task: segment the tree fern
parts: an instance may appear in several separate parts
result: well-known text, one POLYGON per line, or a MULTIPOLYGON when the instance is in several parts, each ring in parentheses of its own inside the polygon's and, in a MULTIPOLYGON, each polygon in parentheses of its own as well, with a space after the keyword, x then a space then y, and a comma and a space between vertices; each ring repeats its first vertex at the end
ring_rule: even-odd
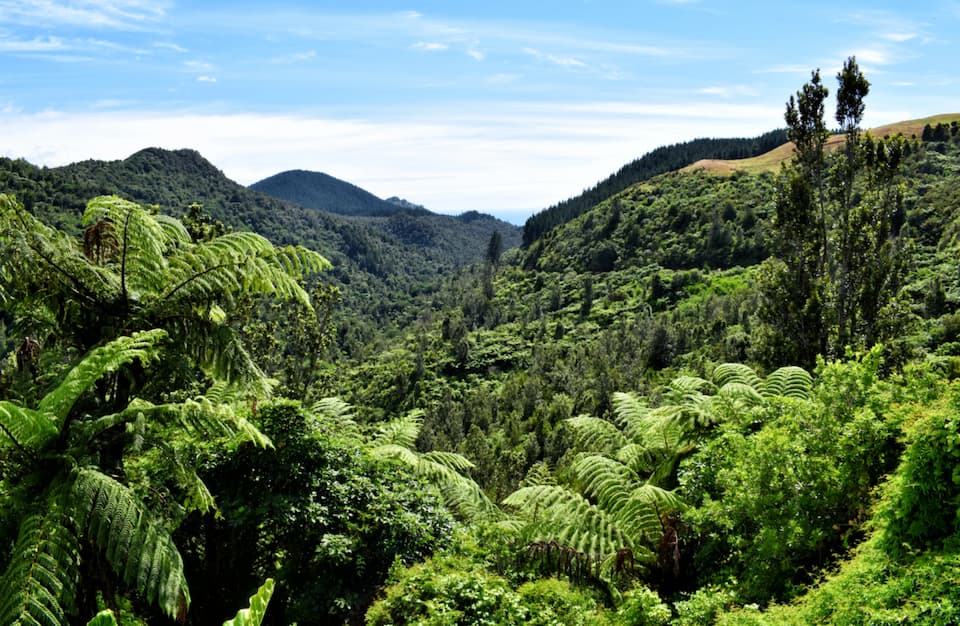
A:
POLYGON ((448 507, 463 519, 474 521, 501 519, 502 513, 473 480, 462 473, 473 469, 473 463, 458 453, 436 451, 421 453, 414 448, 423 422, 423 411, 414 410, 401 417, 380 425, 368 445, 370 452, 375 456, 397 460, 413 470, 417 474, 436 484, 448 507))
POLYGON ((190 600, 180 555, 169 534, 147 511, 128 488, 102 473, 91 469, 81 469, 76 472, 72 482, 71 497, 77 523, 88 540, 99 549, 123 582, 133 587, 151 603, 155 603, 172 618, 182 620, 186 613, 190 600))
POLYGON ((778 369, 767 376, 762 387, 762 392, 765 397, 779 396, 800 399, 809 399, 813 384, 812 376, 802 368, 794 366, 786 366, 778 369))
POLYGON ((54 626, 68 623, 68 617, 72 614, 79 574, 80 546, 74 533, 65 526, 61 511, 58 506, 52 506, 44 515, 30 515, 21 523, 19 535, 13 547, 10 565, 0 581, 0 624, 14 624, 54 626))

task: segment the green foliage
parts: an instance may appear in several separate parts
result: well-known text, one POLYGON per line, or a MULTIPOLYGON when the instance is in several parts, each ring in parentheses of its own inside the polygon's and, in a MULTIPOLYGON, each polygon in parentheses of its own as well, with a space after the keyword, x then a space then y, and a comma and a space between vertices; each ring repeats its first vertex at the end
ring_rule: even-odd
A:
POLYGON ((3 517, 23 515, 17 542, 0 583, 0 596, 5 598, 2 613, 5 623, 35 619, 50 624, 67 623, 77 610, 90 602, 81 591, 81 545, 92 547, 112 569, 115 577, 151 604, 155 604, 168 616, 183 619, 190 601, 180 555, 162 521, 146 508, 135 492, 97 468, 98 452, 109 440, 110 428, 134 421, 133 411, 101 418, 74 411, 74 407, 96 382, 133 360, 148 365, 167 334, 158 330, 121 337, 88 353, 40 401, 37 410, 26 410, 4 400, 5 431, 7 438, 1 452, 17 454, 16 471, 23 487, 1 495, 8 506, 3 517), (42 436, 21 436, 28 431, 15 422, 26 415, 31 424, 46 422, 42 436), (103 419, 110 425, 105 429, 98 424, 103 419))
POLYGON ((796 585, 808 583, 840 550, 856 542, 861 535, 873 488, 891 467, 897 451, 894 441, 897 419, 891 407, 890 389, 877 378, 881 352, 878 348, 859 361, 827 365, 820 370, 818 381, 807 399, 772 397, 744 412, 739 419, 725 422, 717 436, 681 464, 680 479, 684 496, 698 506, 684 516, 694 531, 688 542, 695 547, 694 561, 700 584, 736 581, 737 598, 749 602, 764 602, 793 593, 796 585))
POLYGON ((224 622, 223 626, 260 626, 267 610, 267 606, 272 596, 274 589, 274 580, 268 578, 258 590, 256 594, 250 597, 249 608, 241 609, 233 619, 224 622))
POLYGON ((259 405, 257 421, 276 447, 267 449, 245 446, 215 453, 201 475, 217 500, 220 518, 188 516, 177 535, 185 547, 185 560, 195 599, 190 615, 200 623, 210 623, 240 604, 244 592, 269 576, 278 582, 266 622, 312 624, 355 619, 364 611, 395 560, 412 564, 448 542, 453 524, 436 491, 403 465, 378 459, 367 450, 345 404, 331 401, 320 402, 316 413, 288 400, 259 405), (257 485, 257 496, 251 500, 250 484, 257 485), (256 550, 239 550, 237 546, 256 546, 256 550))
POLYGON ((671 623, 671 610, 661 599, 657 593, 643 586, 632 589, 624 594, 624 599, 617 611, 617 623, 626 626, 659 626, 671 623))
POLYGON ((568 223, 603 201, 636 184, 660 174, 679 169, 701 159, 734 159, 755 156, 771 150, 784 142, 785 132, 779 129, 751 139, 697 139, 683 143, 661 147, 624 166, 615 174, 578 196, 559 203, 532 216, 524 225, 523 246, 530 247, 556 227, 568 223))

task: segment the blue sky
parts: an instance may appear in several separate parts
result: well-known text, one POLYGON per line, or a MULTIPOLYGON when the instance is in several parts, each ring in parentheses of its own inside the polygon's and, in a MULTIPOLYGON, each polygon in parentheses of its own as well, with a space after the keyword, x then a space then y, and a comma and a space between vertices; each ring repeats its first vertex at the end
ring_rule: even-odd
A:
POLYGON ((355 183, 382 197, 398 195, 440 212, 487 211, 518 222, 533 212, 575 194, 657 146, 700 137, 751 136, 781 126, 784 103, 819 66, 831 88, 842 60, 854 54, 873 86, 867 101, 866 126, 960 110, 960 1, 864 2, 841 0, 796 3, 675 0, 512 2, 195 2, 168 0, 0 0, 0 154, 52 166, 90 158, 121 159, 143 147, 194 148, 243 185, 293 167, 321 171, 355 183))

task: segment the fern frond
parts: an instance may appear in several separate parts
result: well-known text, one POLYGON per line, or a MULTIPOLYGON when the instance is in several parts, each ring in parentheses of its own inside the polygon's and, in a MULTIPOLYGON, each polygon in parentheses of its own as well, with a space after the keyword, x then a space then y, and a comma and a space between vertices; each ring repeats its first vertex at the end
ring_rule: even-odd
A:
POLYGON ((107 344, 91 350, 83 359, 66 374, 57 387, 45 396, 39 404, 38 411, 53 416, 55 427, 59 431, 70 410, 76 401, 99 379, 136 359, 146 363, 157 357, 158 346, 166 337, 165 331, 156 329, 135 333, 129 336, 121 336, 107 344))
POLYGON ((456 472, 465 472, 472 469, 476 466, 465 457, 458 453, 443 451, 431 451, 421 455, 422 461, 438 464, 456 472))
POLYGON ((170 618, 183 619, 190 602, 190 597, 185 578, 182 559, 168 532, 146 511, 132 492, 119 482, 94 469, 80 469, 75 472, 72 488, 72 499, 78 513, 76 521, 88 540, 99 549, 124 583, 133 587, 150 603, 156 603, 170 618))
POLYGON ((351 405, 337 397, 329 397, 321 399, 313 404, 311 408, 311 413, 317 417, 332 422, 340 431, 353 434, 357 433, 359 428, 355 420, 355 412, 351 405))
POLYGON ((0 623, 12 624, 60 626, 70 623, 69 617, 74 608, 75 594, 79 578, 80 545, 74 533, 63 524, 59 508, 54 503, 46 515, 31 515, 21 523, 18 539, 14 545, 11 561, 0 582, 0 623))
POLYGON ((222 626, 260 626, 265 615, 270 600, 274 590, 274 580, 269 578, 264 583, 257 591, 255 595, 250 597, 249 608, 240 610, 234 618, 225 622, 222 626))
POLYGON ((23 452, 38 450, 58 435, 58 430, 54 419, 50 416, 39 411, 19 406, 3 399, 0 403, 0 441, 10 441, 23 452))
POLYGON ((556 485, 557 483, 548 463, 544 460, 533 464, 524 478, 520 483, 520 487, 534 486, 539 485, 556 485))
POLYGON ((92 619, 88 622, 86 626, 117 626, 117 622, 114 613, 109 609, 100 612, 92 619))
POLYGON ((629 442, 622 432, 613 424, 603 419, 585 415, 581 415, 564 420, 572 429, 577 442, 584 451, 612 454, 629 442))
POLYGON ((413 449, 422 427, 424 414, 422 410, 413 410, 403 416, 380 425, 377 433, 370 443, 374 447, 391 444, 413 449))
POLYGON ((541 485, 519 489, 508 496, 502 503, 517 510, 529 521, 522 532, 531 541, 556 541, 561 545, 568 546, 591 557, 606 555, 623 547, 632 547, 616 523, 607 513, 576 492, 561 486, 541 485))
POLYGON ((761 385, 761 379, 754 370, 746 365, 738 363, 725 363, 717 365, 712 374, 712 381, 716 387, 721 388, 728 383, 735 382, 749 386, 755 389, 759 389, 761 385))
MULTIPOLYGON (((189 399, 182 402, 157 405, 136 398, 119 416, 123 422, 134 416, 142 416, 147 419, 167 423, 176 423, 188 432, 205 437, 236 437, 263 448, 273 447, 270 439, 248 420, 238 413, 233 404, 215 404, 205 397, 201 396, 195 399, 189 399)), ((107 417, 115 420, 116 415, 107 417)))
POLYGON ((809 399, 813 385, 813 378, 805 369, 795 366, 786 366, 778 369, 768 375, 762 386, 762 392, 765 397, 784 396, 804 400, 809 399))
POLYGON ((601 508, 608 512, 618 510, 628 498, 633 486, 643 482, 639 476, 623 463, 607 457, 596 455, 584 455, 577 458, 571 467, 579 491, 597 504, 601 508))
POLYGON ((88 225, 100 219, 109 220, 113 225, 120 248, 113 263, 118 264, 122 282, 128 291, 144 291, 144 281, 154 281, 163 275, 166 264, 164 254, 169 243, 168 232, 145 207, 116 196, 100 196, 89 201, 83 216, 83 225, 88 225))

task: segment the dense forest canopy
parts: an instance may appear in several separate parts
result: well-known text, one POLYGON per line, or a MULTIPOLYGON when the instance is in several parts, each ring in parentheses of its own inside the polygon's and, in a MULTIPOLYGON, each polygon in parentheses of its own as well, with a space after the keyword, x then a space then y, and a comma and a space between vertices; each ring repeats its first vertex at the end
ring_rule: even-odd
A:
POLYGON ((121 162, 87 162, 51 169, 0 159, 0 621, 13 624, 482 624, 662 624, 951 623, 960 618, 960 487, 957 421, 960 393, 960 115, 941 116, 913 136, 874 134, 860 127, 871 84, 851 57, 832 82, 817 71, 785 103, 785 129, 748 140, 698 140, 653 151, 580 196, 532 217, 522 233, 477 212, 450 218, 396 205, 387 214, 348 218, 260 194, 231 182, 196 152, 147 149, 121 162), (793 156, 767 171, 678 170, 701 158, 737 159, 767 152, 790 139, 793 156), (837 109, 829 120, 825 102, 835 89, 837 109))

